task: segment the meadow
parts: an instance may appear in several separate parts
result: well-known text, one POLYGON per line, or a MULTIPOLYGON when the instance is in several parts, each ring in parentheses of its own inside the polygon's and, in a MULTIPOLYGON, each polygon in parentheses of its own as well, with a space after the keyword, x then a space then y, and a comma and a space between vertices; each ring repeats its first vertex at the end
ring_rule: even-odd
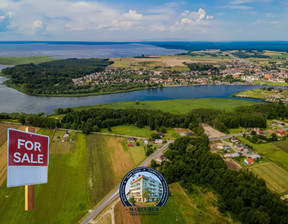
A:
POLYGON ((248 169, 250 170, 260 177, 264 179, 266 183, 268 188, 274 193, 283 194, 288 192, 288 181, 287 176, 288 178, 288 172, 284 169, 272 162, 266 162, 264 163, 252 166, 248 169))
POLYGON ((220 213, 214 203, 217 198, 214 194, 199 187, 195 187, 194 191, 192 193, 188 193, 186 190, 181 187, 179 183, 174 183, 169 186, 169 190, 171 194, 169 197, 165 207, 161 208, 160 215, 156 216, 130 216, 126 211, 121 202, 117 204, 114 211, 115 215, 116 223, 133 223, 137 224, 140 223, 144 224, 163 223, 171 224, 178 223, 182 224, 187 223, 195 224, 198 223, 239 223, 233 221, 229 214, 225 217, 220 213))
POLYGON ((94 105, 88 106, 83 106, 72 108, 77 111, 90 109, 95 108, 99 108, 122 109, 139 109, 156 110, 160 110, 165 112, 169 112, 175 114, 180 114, 187 113, 194 109, 204 108, 208 108, 221 109, 228 111, 233 111, 236 107, 243 106, 247 106, 257 104, 259 104, 259 102, 239 100, 233 99, 208 98, 201 99, 190 99, 172 100, 150 101, 128 102, 121 102, 105 104, 94 105))
POLYGON ((115 126, 111 128, 113 130, 109 132, 107 129, 107 128, 101 130, 100 132, 107 133, 117 134, 131 136, 142 137, 149 138, 151 135, 151 131, 149 127, 141 128, 136 127, 138 126, 132 125, 118 125, 120 126, 115 126))

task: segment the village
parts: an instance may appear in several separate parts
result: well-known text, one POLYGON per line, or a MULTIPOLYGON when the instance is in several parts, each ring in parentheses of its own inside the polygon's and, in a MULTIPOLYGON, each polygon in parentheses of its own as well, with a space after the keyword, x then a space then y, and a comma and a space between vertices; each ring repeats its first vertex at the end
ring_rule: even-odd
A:
POLYGON ((259 82, 266 82, 285 85, 288 76, 286 68, 282 68, 280 64, 274 64, 273 67, 264 66, 244 60, 233 56, 232 59, 226 62, 209 63, 219 69, 215 71, 208 70, 204 71, 195 70, 191 71, 177 71, 173 69, 173 65, 168 68, 170 69, 160 70, 158 69, 152 70, 144 68, 138 69, 127 67, 125 69, 116 67, 108 66, 105 71, 92 73, 80 78, 73 79, 74 84, 77 86, 89 86, 114 85, 137 83, 143 87, 160 86, 189 85, 252 85, 259 82))

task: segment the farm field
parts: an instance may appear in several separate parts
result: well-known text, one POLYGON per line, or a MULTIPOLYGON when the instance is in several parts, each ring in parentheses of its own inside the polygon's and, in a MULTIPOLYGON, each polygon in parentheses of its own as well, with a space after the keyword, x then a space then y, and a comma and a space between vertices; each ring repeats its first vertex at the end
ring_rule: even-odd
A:
MULTIPOLYGON (((121 144, 124 138, 118 138, 110 136, 106 136, 92 135, 86 136, 81 133, 70 132, 70 137, 74 143, 73 150, 68 150, 62 145, 67 142, 59 142, 57 136, 66 133, 62 131, 57 131, 53 135, 53 130, 45 129, 40 129, 37 133, 51 136, 48 184, 36 185, 35 194, 35 211, 31 213, 24 212, 24 187, 6 188, 6 176, 4 179, 4 183, 0 188, 0 224, 5 223, 30 223, 34 224, 43 223, 76 223, 87 213, 89 208, 93 207, 96 203, 102 200, 108 192, 114 188, 125 174, 146 157, 142 146, 134 147, 125 151, 121 144), (57 147, 57 152, 54 151, 57 147)), ((5 143, 1 147, 5 148, 5 156, 7 148, 5 143)), ((104 220, 107 224, 110 219, 104 220)), ((20 130, 26 127, 20 126, 20 130)), ((6 175, 6 169, 2 171, 6 175)))
POLYGON ((161 215, 157 216, 141 216, 139 217, 131 216, 125 211, 124 207, 120 202, 116 205, 115 210, 115 215, 116 223, 128 223, 124 221, 129 219, 129 223, 133 223, 137 224, 140 223, 144 224, 163 223, 171 224, 178 223, 217 223, 237 223, 232 220, 229 216, 225 218, 221 214, 213 204, 215 197, 211 192, 204 193, 203 190, 197 187, 194 193, 188 194, 178 183, 174 183, 169 186, 169 190, 171 194, 164 208, 161 209, 161 215))
MULTIPOLYGON (((282 167, 288 171, 288 154, 286 152, 280 151, 275 152, 269 153, 265 155, 266 157, 282 167)), ((286 179, 288 177, 287 175, 286 179)))
MULTIPOLYGON (((126 152, 121 143, 125 140, 122 138, 114 137, 110 136, 90 135, 85 137, 87 141, 88 161, 88 180, 90 192, 90 198, 92 206, 97 204, 108 193, 117 185, 128 171, 134 168, 137 163, 137 157, 139 161, 139 156, 134 155, 135 160, 133 159, 133 155, 128 151, 134 149, 130 148, 126 152)), ((144 157, 144 149, 142 148, 144 157)), ((139 154, 139 152, 135 152, 135 154, 139 154)))
MULTIPOLYGON (((50 153, 54 154, 61 153, 69 153, 74 151, 75 149, 76 132, 71 132, 69 133, 69 137, 63 138, 65 131, 56 131, 53 136, 52 140, 53 144, 50 145, 50 153)), ((48 132, 47 134, 49 134, 48 132)))
POLYGON ((90 205, 87 178, 87 154, 85 140, 85 135, 79 133, 77 136, 77 146, 76 144, 75 152, 67 154, 50 154, 49 171, 49 180, 48 184, 36 185, 35 192, 35 209, 33 213, 25 212, 24 209, 24 187, 7 188, 5 183, 0 189, 0 210, 1 216, 0 223, 61 223, 72 223, 77 221, 87 212, 90 205))
POLYGON ((286 140, 284 141, 274 142, 273 144, 280 149, 285 152, 288 153, 288 140, 286 140))
POLYGON ((221 108, 221 109, 229 111, 233 111, 236 107, 243 106, 247 106, 257 104, 259 104, 259 102, 239 100, 235 99, 231 99, 209 98, 201 99, 190 99, 172 100, 150 101, 139 101, 139 105, 134 102, 121 102, 105 104, 94 105, 88 106, 83 106, 72 108, 77 111, 81 110, 85 110, 93 108, 99 108, 122 109, 138 109, 159 110, 175 114, 182 114, 187 113, 194 109, 205 108, 213 108, 217 109, 221 108))
POLYGON ((283 194, 288 192, 288 181, 287 176, 288 178, 288 172, 279 166, 272 162, 266 162, 261 164, 250 167, 249 170, 250 170, 259 176, 259 177, 264 179, 266 183, 268 188, 274 193, 283 194))
POLYGON ((118 134, 132 136, 141 137, 150 138, 151 134, 151 131, 149 127, 141 128, 136 127, 138 126, 130 125, 118 125, 120 126, 115 126, 111 128, 113 130, 110 132, 106 129, 108 128, 102 129, 101 128, 101 132, 106 133, 118 134))

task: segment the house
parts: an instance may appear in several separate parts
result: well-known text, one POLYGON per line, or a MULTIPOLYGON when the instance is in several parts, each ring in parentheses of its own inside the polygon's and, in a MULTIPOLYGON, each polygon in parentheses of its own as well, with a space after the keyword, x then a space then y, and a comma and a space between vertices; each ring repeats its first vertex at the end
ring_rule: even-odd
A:
POLYGON ((160 138, 163 138, 164 136, 165 135, 161 132, 156 133, 159 134, 160 138))
POLYGON ((262 157, 260 155, 254 154, 255 155, 250 155, 250 157, 254 159, 254 160, 258 158, 260 159, 262 157))
POLYGON ((268 130, 268 133, 272 134, 275 133, 274 131, 270 130, 268 130))
POLYGON ((235 143, 239 141, 237 137, 232 137, 231 140, 232 143, 235 143))
POLYGON ((245 164, 252 165, 254 163, 254 159, 249 157, 250 158, 246 158, 244 161, 245 164))
POLYGON ((63 136, 63 138, 66 138, 70 136, 67 130, 63 136))
POLYGON ((149 144, 148 140, 144 140, 144 145, 148 145, 149 144))
POLYGON ((241 144, 238 144, 234 146, 235 149, 243 151, 246 149, 248 149, 248 148, 241 144))
POLYGON ((194 137, 194 134, 192 133, 185 133, 185 136, 192 137, 194 137))
POLYGON ((242 154, 237 152, 232 154, 231 155, 232 158, 238 157, 242 155, 242 154))
POLYGON ((162 145, 163 144, 163 140, 161 139, 157 139, 153 142, 158 145, 162 145))
POLYGON ((128 142, 136 142, 137 140, 137 139, 133 137, 129 137, 128 140, 128 142))
POLYGON ((285 136, 286 134, 283 130, 279 129, 277 129, 278 135, 281 136, 285 136))
POLYGON ((258 132, 259 135, 264 135, 264 131, 260 130, 258 132))
POLYGON ((159 156, 157 159, 156 157, 156 162, 160 164, 168 159, 167 158, 165 155, 163 155, 159 156))

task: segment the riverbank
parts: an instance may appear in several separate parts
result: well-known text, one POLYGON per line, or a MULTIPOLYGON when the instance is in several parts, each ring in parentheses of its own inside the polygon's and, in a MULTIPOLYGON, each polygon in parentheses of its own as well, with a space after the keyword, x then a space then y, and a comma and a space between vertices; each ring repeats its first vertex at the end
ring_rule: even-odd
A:
POLYGON ((264 102, 277 102, 281 100, 283 102, 288 102, 288 92, 287 88, 280 88, 276 89, 272 88, 262 88, 260 89, 256 89, 248 90, 240 92, 233 94, 233 96, 242 98, 259 99, 263 101, 264 102))

